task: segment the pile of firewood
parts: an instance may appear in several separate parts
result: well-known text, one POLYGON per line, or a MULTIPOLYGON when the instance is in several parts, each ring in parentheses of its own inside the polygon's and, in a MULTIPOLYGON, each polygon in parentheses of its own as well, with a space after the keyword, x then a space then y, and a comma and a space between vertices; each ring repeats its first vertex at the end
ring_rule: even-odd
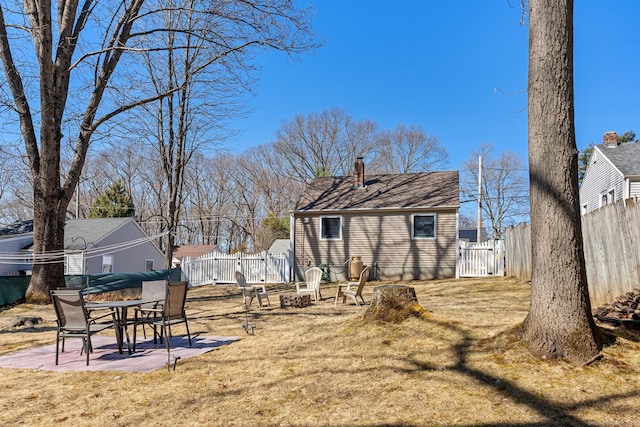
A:
POLYGON ((640 321, 640 288, 634 288, 633 290, 622 295, 616 298, 614 302, 610 304, 606 304, 600 307, 596 310, 595 317, 601 320, 630 319, 640 321))

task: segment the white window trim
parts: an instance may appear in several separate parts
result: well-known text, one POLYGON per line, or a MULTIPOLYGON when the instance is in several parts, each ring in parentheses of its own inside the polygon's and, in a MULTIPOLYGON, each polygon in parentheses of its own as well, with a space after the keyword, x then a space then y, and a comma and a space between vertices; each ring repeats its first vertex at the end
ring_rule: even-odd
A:
POLYGON ((106 273, 113 273, 114 271, 114 256, 112 255, 103 255, 102 257, 102 261, 101 266, 102 264, 101 272, 106 273), (104 272, 106 264, 110 266, 110 271, 105 271, 104 272), (105 261, 110 261, 106 263, 105 262, 105 261))
POLYGON ((326 215, 320 217, 319 226, 319 232, 320 240, 336 240, 334 241, 342 240, 342 232, 343 220, 342 216, 338 215, 326 215), (323 219, 325 218, 338 218, 340 222, 339 232, 339 236, 338 237, 334 237, 326 238, 328 237, 323 237, 322 227, 323 219))
POLYGON ((607 191, 603 191, 599 193, 599 207, 602 207, 606 205, 606 202, 602 202, 608 200, 608 195, 607 191))
POLYGON ((437 239, 437 213, 415 213, 417 214, 412 214, 411 219, 411 240, 433 240, 437 239), (434 220, 434 237, 420 236, 415 236, 414 233, 415 232, 414 219, 417 216, 433 216, 434 220))
POLYGON ((607 192, 607 204, 611 204, 615 203, 615 187, 611 187, 607 192))
POLYGON ((588 203, 584 203, 582 206, 582 213, 583 215, 587 213, 588 211, 588 203))
POLYGON ((154 271, 155 269, 155 260, 151 259, 145 259, 144 264, 145 271, 154 271), (147 270, 147 263, 150 262, 151 264, 151 270, 147 270))

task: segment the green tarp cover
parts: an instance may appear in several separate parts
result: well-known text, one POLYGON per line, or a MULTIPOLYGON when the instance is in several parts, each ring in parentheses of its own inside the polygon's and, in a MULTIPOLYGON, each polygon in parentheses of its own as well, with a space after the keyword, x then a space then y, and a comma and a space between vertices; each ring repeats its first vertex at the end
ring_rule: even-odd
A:
POLYGON ((66 287, 81 287, 84 294, 93 294, 131 288, 141 288, 141 281, 164 280, 180 280, 181 275, 179 270, 154 270, 156 271, 144 272, 112 273, 107 273, 92 275, 66 276, 66 287))
POLYGON ((26 292, 30 280, 30 276, 0 276, 0 306, 11 304, 24 296, 26 292))
MULTIPOLYGON (((140 288, 142 281, 161 280, 166 279, 177 281, 181 279, 181 269, 174 269, 170 271, 165 269, 146 272, 108 273, 89 275, 81 275, 65 276, 66 287, 79 287, 83 289, 83 293, 88 294, 93 294, 112 291, 129 288, 140 288)), ((7 305, 12 303, 24 297, 31 277, 29 276, 19 276, 15 277, 0 277, 0 306, 7 305)))

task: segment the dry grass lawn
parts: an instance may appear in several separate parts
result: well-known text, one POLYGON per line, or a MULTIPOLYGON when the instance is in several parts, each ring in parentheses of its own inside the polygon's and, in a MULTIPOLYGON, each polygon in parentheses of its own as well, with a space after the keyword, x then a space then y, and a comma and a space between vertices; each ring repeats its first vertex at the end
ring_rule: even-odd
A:
MULTIPOLYGON (((633 337, 619 338, 603 351, 605 357, 589 366, 574 366, 562 361, 536 360, 514 337, 513 330, 524 320, 528 308, 529 286, 514 279, 495 278, 411 282, 421 304, 433 314, 430 319, 411 318, 400 324, 362 324, 363 307, 332 303, 336 285, 323 287, 324 300, 307 308, 279 308, 277 294, 291 290, 291 285, 269 287, 273 307, 260 310, 253 305, 249 324, 256 327, 254 336, 243 332, 245 317, 238 288, 222 286, 197 288, 189 291, 188 312, 192 334, 239 335, 241 340, 197 357, 179 361, 175 371, 159 370, 151 373, 79 372, 56 373, 32 370, 0 369, 0 417, 3 425, 48 426, 52 425, 129 426, 149 425, 292 426, 430 426, 514 425, 533 426, 640 425, 640 345, 633 337)), ((0 354, 56 341, 53 307, 22 304, 0 312, 0 354), (40 316, 46 321, 32 328, 10 328, 17 316, 40 316)), ((370 302, 372 288, 382 282, 367 284, 365 299, 370 302)))

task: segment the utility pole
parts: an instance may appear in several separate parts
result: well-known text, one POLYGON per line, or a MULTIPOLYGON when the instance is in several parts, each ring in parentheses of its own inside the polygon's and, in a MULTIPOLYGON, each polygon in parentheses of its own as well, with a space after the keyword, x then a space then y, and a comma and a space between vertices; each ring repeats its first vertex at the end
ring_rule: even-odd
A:
POLYGON ((477 243, 481 243, 481 229, 482 219, 481 221, 482 215, 481 210, 482 202, 481 204, 482 194, 482 158, 483 157, 479 156, 478 169, 478 187, 477 218, 477 243))

